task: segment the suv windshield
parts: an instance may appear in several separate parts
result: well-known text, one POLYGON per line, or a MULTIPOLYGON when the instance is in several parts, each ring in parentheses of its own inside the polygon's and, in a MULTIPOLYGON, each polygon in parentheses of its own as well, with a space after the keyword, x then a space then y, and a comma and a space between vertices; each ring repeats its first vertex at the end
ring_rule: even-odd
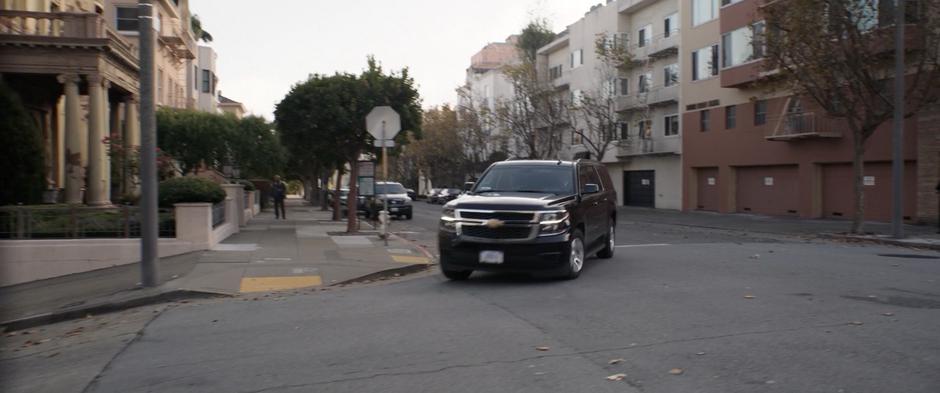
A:
POLYGON ((401 184, 397 183, 389 183, 385 184, 375 184, 375 194, 405 194, 406 192, 405 188, 401 184))
POLYGON ((477 184, 473 192, 477 193, 494 192, 520 192, 547 193, 559 195, 574 194, 573 173, 573 167, 553 165, 549 166, 519 165, 501 165, 491 168, 477 184))

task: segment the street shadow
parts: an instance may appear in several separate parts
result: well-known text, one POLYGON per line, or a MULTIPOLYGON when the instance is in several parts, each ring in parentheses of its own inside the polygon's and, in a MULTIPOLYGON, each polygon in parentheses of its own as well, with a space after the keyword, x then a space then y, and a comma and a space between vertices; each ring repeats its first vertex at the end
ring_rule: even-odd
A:
POLYGON ((497 272, 475 271, 467 281, 453 281, 449 280, 444 284, 464 287, 497 286, 503 286, 507 285, 516 286, 522 285, 531 286, 544 286, 560 284, 582 280, 591 274, 591 271, 598 269, 612 260, 603 258, 591 257, 586 260, 579 279, 571 280, 551 275, 536 273, 517 273, 497 272))

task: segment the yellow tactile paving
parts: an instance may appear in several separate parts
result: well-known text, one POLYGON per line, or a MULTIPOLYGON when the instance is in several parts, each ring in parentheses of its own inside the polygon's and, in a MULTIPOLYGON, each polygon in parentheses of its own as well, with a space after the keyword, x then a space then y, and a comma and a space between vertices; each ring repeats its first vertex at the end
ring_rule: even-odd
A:
POLYGON ((271 277, 243 277, 240 284, 240 293, 275 291, 294 289, 322 285, 321 277, 316 274, 311 276, 293 276, 271 277))
POLYGON ((430 262, 429 258, 418 256, 396 255, 391 255, 392 259, 396 262, 400 263, 415 264, 429 264, 430 262))

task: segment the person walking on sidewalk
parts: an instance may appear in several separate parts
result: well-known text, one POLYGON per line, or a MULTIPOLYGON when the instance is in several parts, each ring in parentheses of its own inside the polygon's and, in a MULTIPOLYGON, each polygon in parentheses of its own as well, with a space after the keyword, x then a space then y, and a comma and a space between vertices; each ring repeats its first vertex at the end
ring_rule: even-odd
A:
POLYGON ((277 219, 286 219, 286 212, 284 202, 287 190, 285 182, 282 182, 280 176, 276 175, 275 174, 272 186, 272 192, 274 201, 275 217, 277 219))

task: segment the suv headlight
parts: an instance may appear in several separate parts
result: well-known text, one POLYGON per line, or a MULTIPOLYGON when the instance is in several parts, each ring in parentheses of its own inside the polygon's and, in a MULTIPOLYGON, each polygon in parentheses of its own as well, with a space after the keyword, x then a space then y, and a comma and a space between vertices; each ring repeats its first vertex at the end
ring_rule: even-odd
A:
POLYGON ((448 232, 456 232, 456 220, 454 208, 450 207, 443 207, 440 225, 441 230, 448 232))
POLYGON ((546 236, 557 235, 566 232, 570 226, 569 214, 565 211, 554 211, 552 212, 546 212, 539 215, 540 236, 546 236))

